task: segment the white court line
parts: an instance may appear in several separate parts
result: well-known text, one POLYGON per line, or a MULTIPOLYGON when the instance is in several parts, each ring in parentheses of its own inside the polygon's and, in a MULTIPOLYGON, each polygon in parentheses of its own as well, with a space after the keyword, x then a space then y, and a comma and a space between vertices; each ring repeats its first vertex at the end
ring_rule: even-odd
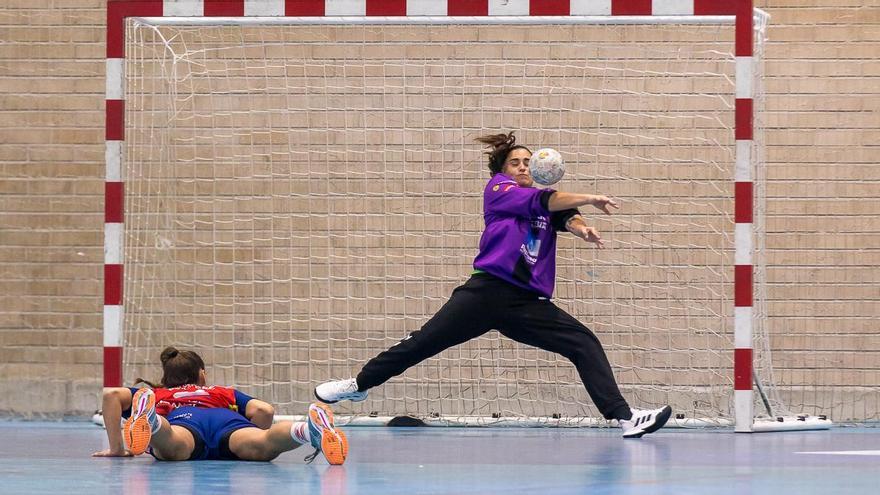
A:
POLYGON ((796 454, 808 454, 831 455, 850 455, 873 456, 880 456, 880 450, 864 450, 862 451, 826 451, 804 452, 796 452, 796 454))

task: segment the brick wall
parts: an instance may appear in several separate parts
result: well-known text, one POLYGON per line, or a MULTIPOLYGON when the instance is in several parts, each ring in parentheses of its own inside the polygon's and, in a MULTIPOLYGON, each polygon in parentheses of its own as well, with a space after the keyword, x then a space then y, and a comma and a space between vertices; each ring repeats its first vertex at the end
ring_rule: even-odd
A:
POLYGON ((104 1, 11 0, 0 7, 0 156, 0 372, 0 392, 6 397, 0 405, 0 412, 63 414, 95 410, 100 386, 101 362, 101 310, 103 246, 103 187, 104 1))
MULTIPOLYGON (((880 288, 880 220, 876 219, 880 194, 880 88, 880 8, 851 0, 773 1, 756 2, 772 15, 766 58, 766 148, 768 184, 767 231, 770 328, 780 380, 793 386, 816 384, 801 399, 820 408, 845 385, 853 407, 845 415, 876 420, 880 414, 875 386, 880 382, 880 288)), ((7 0, 0 9, 0 398, 0 413, 61 415, 90 413, 97 405, 101 382, 103 221, 104 2, 93 0, 7 0)))

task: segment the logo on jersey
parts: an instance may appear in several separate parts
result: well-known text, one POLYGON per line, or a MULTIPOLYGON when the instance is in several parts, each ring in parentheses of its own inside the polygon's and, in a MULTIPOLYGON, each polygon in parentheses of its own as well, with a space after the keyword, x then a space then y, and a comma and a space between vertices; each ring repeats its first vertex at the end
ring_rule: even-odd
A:
POLYGON ((172 395, 175 399, 190 398, 203 397, 210 396, 209 392, 203 389, 199 389, 191 391, 182 391, 176 392, 172 395))
POLYGON ((547 230, 549 222, 548 217, 544 216, 537 216, 531 220, 531 225, 532 229, 547 230))
POLYGON ((515 182, 507 181, 503 181, 493 186, 492 189, 493 192, 506 192, 518 186, 515 182))
POLYGON ((541 241, 538 237, 537 233, 534 229, 530 229, 524 242, 521 246, 520 251, 525 261, 530 265, 534 265, 537 261, 538 256, 540 251, 541 241))
POLYGON ((541 231, 547 230, 549 226, 549 221, 548 217, 539 215, 531 220, 530 224, 530 228, 523 243, 519 249, 525 262, 529 265, 534 265, 537 261, 539 255, 542 242, 540 235, 541 231))

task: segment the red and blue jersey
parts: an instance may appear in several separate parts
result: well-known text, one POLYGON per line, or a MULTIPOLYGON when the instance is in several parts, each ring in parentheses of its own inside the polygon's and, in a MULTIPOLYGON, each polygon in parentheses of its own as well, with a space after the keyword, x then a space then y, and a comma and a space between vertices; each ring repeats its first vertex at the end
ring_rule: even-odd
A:
MULTIPOLYGON (((156 412, 166 417, 170 412, 179 407, 220 408, 239 412, 244 415, 247 403, 253 398, 230 387, 214 386, 200 386, 191 384, 170 388, 153 388, 156 399, 156 412)), ((132 388, 133 393, 138 389, 132 388)))
POLYGON ((491 178, 484 191, 484 216, 485 228, 480 241, 479 252, 474 261, 474 268, 483 271, 520 287, 536 292, 545 297, 551 298, 555 284, 555 258, 557 230, 564 230, 566 221, 579 211, 574 209, 551 213, 548 207, 550 197, 556 190, 520 186, 509 176, 499 173, 491 178))

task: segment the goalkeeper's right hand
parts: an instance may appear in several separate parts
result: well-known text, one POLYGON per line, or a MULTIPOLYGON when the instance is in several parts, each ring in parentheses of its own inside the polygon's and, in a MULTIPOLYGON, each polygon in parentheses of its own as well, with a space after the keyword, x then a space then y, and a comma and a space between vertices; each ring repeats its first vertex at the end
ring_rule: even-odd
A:
POLYGON ((577 229, 576 235, 582 239, 587 242, 594 243, 598 249, 604 249, 604 243, 597 229, 585 225, 578 228, 577 229))

